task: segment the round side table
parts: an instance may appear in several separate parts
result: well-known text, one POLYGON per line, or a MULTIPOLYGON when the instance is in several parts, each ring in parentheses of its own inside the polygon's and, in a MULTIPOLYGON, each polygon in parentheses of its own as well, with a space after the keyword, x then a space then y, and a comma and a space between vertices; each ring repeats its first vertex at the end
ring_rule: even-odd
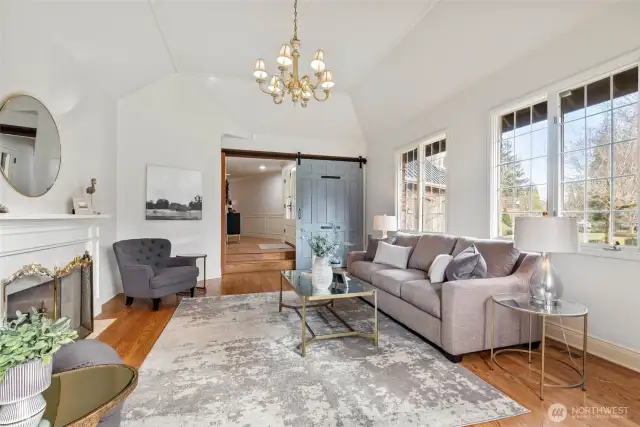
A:
MULTIPOLYGON (((539 307, 531 303, 531 296, 527 293, 505 293, 492 296, 491 309, 491 370, 494 363, 503 370, 510 373, 516 377, 519 377, 512 373, 498 362, 495 358, 500 354, 510 352, 524 353, 528 355, 528 361, 530 365, 532 355, 541 355, 541 364, 539 388, 539 399, 544 401, 544 386, 551 387, 572 388, 581 387, 586 390, 587 337, 588 309, 578 303, 562 300, 556 305, 551 307, 539 307), (583 317, 583 329, 582 372, 571 364, 552 356, 548 356, 572 369, 580 375, 581 380, 573 384, 553 384, 545 383, 545 347, 546 321, 548 317, 554 318, 563 317, 583 317), (494 351, 494 320, 496 304, 509 309, 518 311, 529 315, 529 345, 528 350, 513 348, 507 348, 494 351), (532 351, 531 325, 533 316, 538 316, 542 318, 542 334, 539 352, 532 351)), ((557 327, 565 330, 565 326, 555 325, 557 327)), ((524 380, 520 379, 524 385, 524 380)))
POLYGON ((206 268, 207 254, 197 253, 192 254, 180 254, 176 255, 176 257, 188 259, 193 260, 194 264, 196 263, 198 259, 202 258, 204 266, 204 273, 203 271, 204 277, 203 284, 202 288, 196 285, 196 292, 206 293, 206 268))

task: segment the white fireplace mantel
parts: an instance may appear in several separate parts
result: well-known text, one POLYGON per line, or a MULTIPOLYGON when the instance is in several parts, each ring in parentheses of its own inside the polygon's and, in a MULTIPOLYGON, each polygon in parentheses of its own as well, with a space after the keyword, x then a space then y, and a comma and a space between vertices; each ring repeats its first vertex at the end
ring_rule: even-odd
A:
MULTIPOLYGON (((0 279, 8 277, 23 266, 28 264, 37 263, 51 269, 56 266, 62 267, 76 256, 81 255, 87 250, 93 258, 94 277, 94 313, 96 308, 95 304, 100 298, 99 274, 100 264, 100 225, 110 219, 109 215, 36 214, 0 214, 0 279)), ((4 302, 0 300, 0 309, 4 302)))

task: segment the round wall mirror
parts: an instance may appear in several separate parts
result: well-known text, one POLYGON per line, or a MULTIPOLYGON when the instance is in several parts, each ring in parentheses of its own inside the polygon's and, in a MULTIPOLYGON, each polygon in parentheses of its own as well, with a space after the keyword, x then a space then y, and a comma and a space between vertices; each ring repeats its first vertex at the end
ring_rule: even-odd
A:
POLYGON ((55 122, 49 111, 39 100, 27 95, 18 95, 8 98, 0 110, 0 170, 9 184, 17 191, 25 196, 36 197, 43 195, 54 185, 60 168, 61 158, 61 149, 58 130, 55 122))

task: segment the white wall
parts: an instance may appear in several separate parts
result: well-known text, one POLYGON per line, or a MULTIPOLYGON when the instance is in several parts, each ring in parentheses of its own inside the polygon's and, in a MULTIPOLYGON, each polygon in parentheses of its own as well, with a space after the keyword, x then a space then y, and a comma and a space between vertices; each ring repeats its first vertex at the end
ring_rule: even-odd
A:
POLYGON ((174 254, 201 252, 208 253, 207 278, 220 277, 220 235, 221 159, 220 142, 223 134, 242 134, 242 130, 211 98, 206 96, 206 79, 196 76, 173 74, 120 100, 118 104, 118 133, 117 144, 118 172, 117 197, 118 239, 145 237, 163 237, 172 240, 174 254), (192 169, 203 171, 203 221, 145 221, 146 177, 146 164, 192 169))
MULTIPOLYGON (((347 138, 314 138, 298 136, 277 135, 269 134, 254 134, 247 138, 241 138, 225 136, 222 141, 222 148, 293 153, 313 154, 333 156, 352 157, 365 156, 366 152, 366 146, 364 140, 359 137, 347 138)), ((330 122, 325 125, 330 126, 330 122)), ((274 105, 273 108, 279 108, 274 105)))
POLYGON ((283 185, 282 172, 275 172, 230 180, 230 192, 231 198, 234 202, 234 207, 241 215, 241 234, 246 235, 275 238, 281 238, 284 230, 283 185))
MULTIPOLYGON (((0 98, 6 98, 9 94, 24 93, 37 97, 50 111, 60 131, 62 165, 56 183, 45 195, 35 198, 26 197, 18 193, 0 177, 0 202, 8 207, 12 213, 42 214, 49 213, 71 213, 71 197, 83 195, 92 177, 97 178, 98 190, 94 198, 97 209, 105 214, 112 214, 114 218, 101 224, 100 241, 100 299, 97 303, 97 309, 117 292, 114 279, 117 274, 111 248, 116 234, 115 156, 116 138, 116 117, 115 100, 102 93, 100 81, 94 79, 77 58, 72 56, 39 25, 24 25, 36 18, 20 10, 9 10, 9 2, 0 4, 0 98)), ((0 271, 0 276, 4 278, 7 272, 0 271)))
MULTIPOLYGON (((490 230, 489 181, 489 139, 491 111, 496 108, 640 47, 640 2, 619 2, 595 19, 588 22, 467 90, 428 111, 416 111, 415 119, 402 123, 390 123, 386 129, 368 140, 367 207, 367 228, 371 229, 371 219, 373 214, 394 212, 395 152, 400 147, 443 130, 447 131, 448 167, 448 231, 455 234, 489 237, 490 230)), ((596 258, 584 255, 555 256, 555 262, 564 280, 566 298, 583 303, 590 309, 590 335, 640 352, 640 329, 630 326, 640 323, 640 313, 635 306, 640 297, 640 288, 637 284, 640 273, 640 262, 596 258)), ((499 54, 499 45, 494 50, 487 49, 486 55, 499 54)), ((358 110, 358 97, 353 100, 358 110)))

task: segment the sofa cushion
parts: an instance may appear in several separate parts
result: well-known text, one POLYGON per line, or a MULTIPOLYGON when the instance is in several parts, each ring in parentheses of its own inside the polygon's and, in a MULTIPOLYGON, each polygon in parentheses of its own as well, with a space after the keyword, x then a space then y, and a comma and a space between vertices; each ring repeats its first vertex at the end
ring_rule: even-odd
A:
POLYGON ((445 272, 447 281, 461 280, 478 279, 487 277, 487 263, 477 249, 475 245, 471 245, 460 253, 455 256, 448 265, 445 272))
POLYGON ((393 244, 394 237, 382 238, 378 238, 370 234, 369 233, 366 252, 364 256, 364 261, 373 261, 377 252, 378 244, 381 241, 389 244, 393 244))
POLYGON ((194 286, 196 285, 196 282, 199 272, 198 268, 193 266, 185 266, 181 267, 176 267, 161 269, 157 271, 155 276, 150 281, 150 287, 155 289, 186 281, 193 280, 194 286))
POLYGON ((415 248, 415 247, 419 240, 421 236, 417 234, 408 234, 410 233, 397 232, 394 236, 393 244, 399 246, 415 248))
POLYGON ((442 283, 432 284, 429 280, 426 279, 422 280, 416 280, 403 283, 401 289, 401 299, 426 312, 437 318, 441 318, 441 295, 442 283))
POLYGON ((392 269, 390 270, 382 270, 371 273, 371 283, 375 286, 395 296, 400 297, 402 284, 408 281, 424 279, 426 278, 426 274, 424 271, 412 269, 392 269))
POLYGON ((356 261, 351 264, 350 270, 352 275, 367 282, 371 283, 371 276, 373 272, 388 269, 392 269, 393 267, 387 265, 381 264, 376 264, 372 262, 368 261, 356 261))
POLYGON ((505 277, 511 275, 514 269, 516 263, 519 257, 519 252, 514 246, 514 242, 510 241, 483 239, 477 239, 466 237, 460 237, 457 242, 452 254, 454 257, 468 247, 474 244, 486 262, 487 266, 487 277, 505 277))
POLYGON ((442 254, 451 254, 456 244, 457 237, 452 235, 433 233, 428 233, 420 236, 409 261, 408 266, 410 268, 428 271, 436 256, 442 254))
POLYGON ((406 269, 412 248, 387 244, 384 242, 379 242, 377 251, 373 262, 377 264, 385 264, 400 269, 406 269))

